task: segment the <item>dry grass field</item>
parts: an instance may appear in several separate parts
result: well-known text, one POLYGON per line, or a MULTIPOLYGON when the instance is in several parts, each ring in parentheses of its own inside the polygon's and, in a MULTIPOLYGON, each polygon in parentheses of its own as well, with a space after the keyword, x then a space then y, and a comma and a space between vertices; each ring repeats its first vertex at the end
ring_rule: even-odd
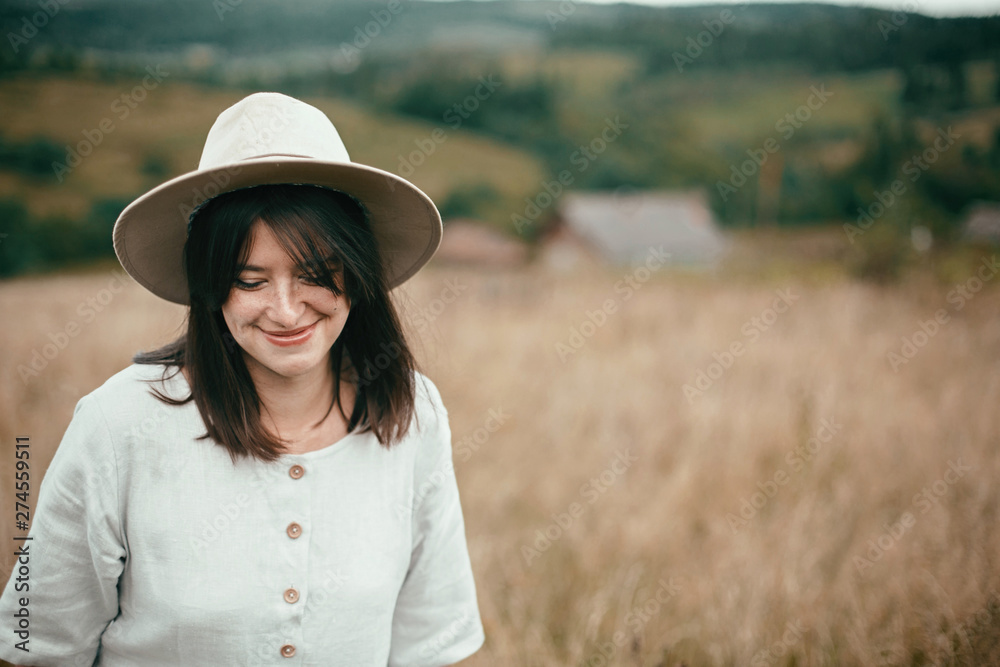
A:
MULTIPOLYGON (((755 279, 590 267, 559 274, 539 268, 488 274, 432 264, 399 293, 424 370, 438 384, 450 414, 457 472, 487 641, 469 665, 775 665, 1000 665, 1000 277, 992 274, 980 291, 960 296, 953 285, 915 277, 898 286, 877 287, 842 278, 809 279, 790 271, 755 279)), ((39 478, 79 398, 129 363, 132 354, 172 338, 184 315, 129 282, 119 293, 103 292, 119 272, 112 267, 82 275, 22 279, 0 283, 0 465, 3 544, 12 530, 12 449, 15 436, 31 435, 34 479, 39 478), (80 329, 39 373, 23 382, 17 370, 72 321, 80 329)), ((2 573, 12 567, 5 547, 2 573)))

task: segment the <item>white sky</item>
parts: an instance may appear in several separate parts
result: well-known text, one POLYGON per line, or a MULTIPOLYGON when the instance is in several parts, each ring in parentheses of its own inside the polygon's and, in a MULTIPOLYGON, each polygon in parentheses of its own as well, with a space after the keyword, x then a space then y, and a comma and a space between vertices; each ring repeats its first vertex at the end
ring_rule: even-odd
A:
MULTIPOLYGON (((951 16, 974 15, 978 16, 1000 14, 1000 0, 832 0, 820 0, 823 4, 858 5, 897 10, 904 9, 932 16, 951 16)), ((713 0, 709 2, 702 0, 626 0, 640 4, 663 6, 718 4, 736 4, 742 0, 713 0)), ((617 2, 621 0, 585 0, 592 2, 617 2)), ((802 0, 768 0, 774 2, 786 2, 802 0)))

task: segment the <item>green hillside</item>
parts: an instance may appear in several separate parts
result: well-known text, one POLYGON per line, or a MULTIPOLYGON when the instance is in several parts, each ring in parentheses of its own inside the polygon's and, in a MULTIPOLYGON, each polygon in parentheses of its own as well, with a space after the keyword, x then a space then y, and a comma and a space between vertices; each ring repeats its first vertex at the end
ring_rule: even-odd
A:
MULTIPOLYGON (((998 199, 1000 173, 1000 17, 934 18, 917 13, 811 4, 670 7, 510 1, 445 3, 408 1, 390 12, 377 2, 304 0, 293 9, 276 0, 214 4, 193 0, 105 1, 62 9, 31 37, 0 51, 0 218, 10 239, 0 247, 0 274, 106 253, 109 224, 129 199, 161 181, 194 168, 208 127, 219 112, 250 91, 271 90, 312 101, 334 118, 354 158, 410 178, 434 198, 445 217, 474 217, 534 240, 558 206, 536 206, 546 183, 568 172, 574 190, 701 189, 722 224, 731 227, 843 225, 853 223, 925 153, 934 158, 907 183, 906 197, 880 217, 880 233, 865 235, 864 244, 883 236, 892 257, 916 227, 932 232, 936 247, 958 241, 961 220, 972 202, 998 199), (946 150, 932 148, 938 133, 954 131, 946 150)), ((27 0, 0 5, 0 29, 16 36, 34 5, 27 0)))
MULTIPOLYGON (((4 108, 4 139, 7 143, 46 139, 61 149, 61 162, 66 163, 67 146, 75 150, 93 144, 92 151, 58 180, 52 169, 42 177, 0 170, 0 198, 21 199, 33 216, 83 216, 95 200, 133 197, 165 179, 195 169, 208 130, 218 113, 251 91, 225 90, 166 79, 132 110, 119 102, 131 80, 126 77, 111 81, 53 76, 41 78, 26 75, 0 81, 0 108, 4 108), (101 123, 109 119, 114 126, 112 132, 101 132, 101 123)), ((421 150, 427 157, 409 178, 439 203, 455 190, 485 183, 493 183, 501 197, 514 199, 533 188, 542 175, 538 160, 524 151, 474 133, 367 108, 355 102, 310 96, 304 99, 326 112, 337 126, 353 160, 397 173, 401 156, 409 161, 409 153, 421 150), (439 143, 430 138, 438 125, 445 129, 445 139, 439 143)))

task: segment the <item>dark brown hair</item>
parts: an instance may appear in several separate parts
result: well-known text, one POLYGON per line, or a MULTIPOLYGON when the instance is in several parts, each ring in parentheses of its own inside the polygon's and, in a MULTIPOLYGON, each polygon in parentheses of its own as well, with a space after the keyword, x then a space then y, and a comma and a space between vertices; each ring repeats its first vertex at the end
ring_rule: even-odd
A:
POLYGON ((271 435, 262 422, 260 401, 240 348, 228 330, 221 309, 248 258, 251 226, 258 220, 268 226, 302 271, 317 283, 339 295, 346 292, 351 308, 343 330, 330 350, 335 392, 334 400, 348 424, 348 430, 373 431, 381 444, 388 448, 404 436, 414 415, 416 362, 407 345, 394 304, 390 300, 382 258, 363 207, 346 194, 314 185, 264 185, 232 191, 211 199, 193 214, 183 253, 190 296, 187 330, 181 337, 159 349, 134 355, 133 362, 140 364, 163 364, 179 373, 185 366, 191 378, 191 395, 180 401, 153 390, 158 399, 175 406, 195 401, 208 430, 205 435, 227 449, 234 460, 245 455, 271 462, 284 452, 284 443, 271 435), (341 372, 358 388, 353 410, 349 419, 340 403, 341 372))

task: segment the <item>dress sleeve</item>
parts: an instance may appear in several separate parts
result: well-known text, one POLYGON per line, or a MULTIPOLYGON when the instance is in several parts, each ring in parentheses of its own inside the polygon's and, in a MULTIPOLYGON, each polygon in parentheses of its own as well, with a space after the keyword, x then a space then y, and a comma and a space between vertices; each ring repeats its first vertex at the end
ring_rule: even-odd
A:
POLYGON ((394 611, 389 667, 433 667, 453 664, 473 654, 484 643, 484 633, 479 613, 475 587, 465 534, 463 517, 453 466, 450 429, 447 414, 437 390, 430 381, 420 376, 426 385, 432 409, 421 415, 421 443, 415 468, 412 526, 413 536, 411 560, 394 611))
POLYGON ((27 652, 16 647, 23 639, 5 630, 0 646, 0 658, 22 665, 39 666, 90 666, 97 656, 101 634, 118 612, 118 582, 127 554, 121 526, 119 499, 119 467, 110 433, 97 400, 89 395, 78 401, 74 414, 39 488, 29 539, 12 543, 25 545, 28 553, 17 561, 0 600, 0 616, 8 627, 11 618, 23 608, 28 609, 27 652))

